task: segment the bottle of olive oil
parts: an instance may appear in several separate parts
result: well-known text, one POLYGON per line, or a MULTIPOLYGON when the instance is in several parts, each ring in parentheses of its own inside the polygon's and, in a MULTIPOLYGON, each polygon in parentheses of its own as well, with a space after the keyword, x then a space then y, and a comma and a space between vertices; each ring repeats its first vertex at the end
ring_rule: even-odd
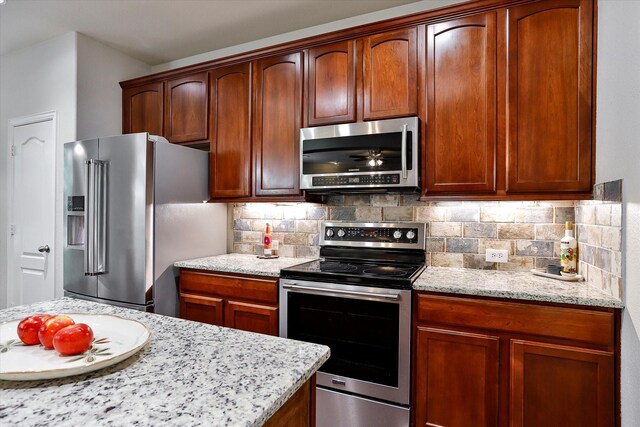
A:
POLYGON ((576 273, 577 269, 578 251, 576 239, 574 237, 573 222, 567 221, 565 224, 565 235, 561 240, 560 250, 561 254, 561 266, 563 267, 563 271, 567 273, 576 273))

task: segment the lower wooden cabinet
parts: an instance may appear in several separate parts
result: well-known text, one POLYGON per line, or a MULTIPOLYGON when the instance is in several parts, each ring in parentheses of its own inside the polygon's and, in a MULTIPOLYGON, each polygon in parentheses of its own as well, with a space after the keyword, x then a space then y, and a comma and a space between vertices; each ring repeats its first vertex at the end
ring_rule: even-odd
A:
POLYGON ((415 414, 420 421, 417 425, 442 426, 469 426, 496 425, 498 410, 498 359, 499 337, 464 332, 418 327, 416 348, 418 355, 415 368, 416 396, 415 414))
POLYGON ((182 269, 180 275, 180 318, 254 332, 278 336, 278 278, 250 276, 182 269))
POLYGON ((616 367, 619 354, 619 310, 463 297, 420 292, 415 299, 415 311, 413 399, 414 426, 524 426, 601 427, 619 425, 619 380, 616 367))
POLYGON ((510 368, 511 376, 510 425, 514 427, 529 425, 548 426, 552 425, 571 426, 614 426, 615 393, 614 384, 614 353, 583 348, 517 340, 512 340, 510 368))

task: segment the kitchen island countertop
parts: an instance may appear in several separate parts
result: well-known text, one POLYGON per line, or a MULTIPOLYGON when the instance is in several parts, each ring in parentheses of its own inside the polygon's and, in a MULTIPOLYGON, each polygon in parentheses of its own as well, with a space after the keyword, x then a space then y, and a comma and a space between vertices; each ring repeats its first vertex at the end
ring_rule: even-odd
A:
POLYGON ((427 267, 413 285, 413 290, 480 296, 570 304, 610 308, 624 308, 622 301, 609 295, 588 282, 571 282, 536 276, 529 272, 517 272, 439 267, 427 267))
POLYGON ((278 277, 281 269, 308 262, 312 259, 283 257, 271 259, 259 259, 254 255, 233 253, 222 255, 212 256, 189 260, 179 261, 174 263, 174 267, 204 270, 256 275, 278 277))
POLYGON ((63 298, 57 300, 0 310, 0 322, 18 319, 34 313, 76 313, 109 314, 140 321, 151 331, 151 339, 148 345, 135 355, 113 366, 84 375, 45 381, 0 381, 0 419, 3 425, 51 425, 66 426, 99 425, 173 425, 257 426, 264 423, 306 382, 329 357, 329 347, 215 326, 75 299, 63 298))

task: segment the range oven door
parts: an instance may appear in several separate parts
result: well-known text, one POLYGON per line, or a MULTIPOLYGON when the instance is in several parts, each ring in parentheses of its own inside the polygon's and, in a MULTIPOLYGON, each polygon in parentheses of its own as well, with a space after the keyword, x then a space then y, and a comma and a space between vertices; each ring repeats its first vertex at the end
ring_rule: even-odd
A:
POLYGON ((331 348, 331 356, 319 370, 317 376, 317 385, 332 389, 406 405, 410 404, 410 375, 411 291, 286 279, 280 279, 280 335, 289 338, 326 345, 331 348))

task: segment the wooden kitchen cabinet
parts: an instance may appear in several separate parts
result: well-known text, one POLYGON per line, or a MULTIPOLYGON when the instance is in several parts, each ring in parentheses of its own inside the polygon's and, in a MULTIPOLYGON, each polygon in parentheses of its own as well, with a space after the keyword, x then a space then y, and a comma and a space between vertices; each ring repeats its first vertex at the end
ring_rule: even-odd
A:
POLYGON ((124 88, 122 93, 123 101, 123 133, 129 133, 148 132, 154 135, 163 135, 163 116, 164 94, 164 86, 163 82, 153 82, 144 85, 124 88))
POLYGON ((254 102, 253 121, 254 191, 254 196, 301 196, 299 188, 299 132, 302 121, 302 88, 303 84, 302 65, 302 52, 275 56, 253 61, 253 96, 254 102))
POLYGON ((251 74, 250 63, 243 63, 237 65, 219 68, 209 72, 210 84, 210 118, 211 130, 210 151, 211 155, 210 166, 210 197, 215 200, 221 198, 238 198, 251 196, 251 74))
POLYGON ((306 56, 307 98, 308 126, 314 126, 344 123, 356 121, 356 85, 355 40, 349 40, 321 46, 309 49, 306 56))
POLYGON ((416 382, 416 398, 415 415, 419 425, 440 426, 469 426, 496 425, 498 412, 499 337, 465 332, 423 327, 418 327, 417 331, 416 350, 417 354, 414 377, 416 382))
POLYGON ((426 153, 426 193, 453 192, 469 193, 482 192, 492 192, 496 191, 497 131, 497 105, 496 82, 497 38, 496 11, 427 26, 426 60, 427 66, 427 121, 425 141, 426 153))
POLYGON ((363 65, 363 114, 364 120, 370 120, 417 115, 418 78, 417 27, 411 27, 368 36, 363 39, 362 61, 363 65))
POLYGON ((594 79, 593 58, 593 0, 548 0, 507 8, 507 70, 508 100, 506 108, 507 132, 507 192, 590 192, 593 184, 592 131, 593 84, 594 79))
POLYGON ((181 269, 180 276, 180 318, 276 336, 278 335, 278 278, 235 274, 186 269, 181 269))
POLYGON ((206 142, 208 138, 208 79, 206 71, 185 77, 170 80, 166 83, 165 104, 164 135, 171 143, 189 143, 206 142))
POLYGON ((478 426, 518 426, 561 425, 565 427, 602 426, 616 425, 619 412, 619 377, 616 366, 619 349, 619 310, 471 297, 419 292, 415 301, 415 330, 413 394, 415 425, 478 426))
POLYGON ((614 409, 615 405, 614 366, 614 356, 612 352, 569 346, 563 346, 531 341, 511 340, 511 392, 510 425, 514 427, 544 425, 581 426, 615 426, 614 409))

